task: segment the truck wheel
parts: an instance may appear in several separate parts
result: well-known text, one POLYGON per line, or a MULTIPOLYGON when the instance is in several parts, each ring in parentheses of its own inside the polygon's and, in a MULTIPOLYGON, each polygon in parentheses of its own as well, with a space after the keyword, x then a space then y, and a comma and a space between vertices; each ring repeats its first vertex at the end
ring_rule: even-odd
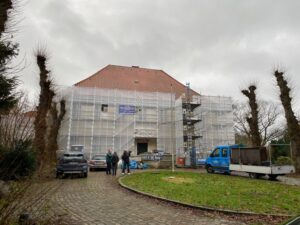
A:
POLYGON ((214 173, 214 171, 212 167, 213 166, 208 165, 206 168, 207 172, 210 173, 214 173))
POLYGON ((263 177, 263 174, 255 173, 249 173, 249 177, 253 179, 259 179, 262 175, 263 177))
POLYGON ((268 176, 270 181, 271 180, 278 180, 276 179, 278 175, 270 174, 268 176))

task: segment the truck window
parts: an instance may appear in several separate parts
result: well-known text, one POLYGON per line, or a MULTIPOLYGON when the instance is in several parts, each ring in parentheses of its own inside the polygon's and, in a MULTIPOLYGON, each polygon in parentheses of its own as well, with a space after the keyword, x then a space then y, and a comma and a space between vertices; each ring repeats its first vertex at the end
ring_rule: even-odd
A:
POLYGON ((216 148, 212 154, 212 157, 219 157, 219 148, 218 148, 217 149, 216 148))
POLYGON ((221 154, 222 152, 221 156, 222 154, 222 157, 227 157, 228 156, 227 152, 227 148, 223 148, 221 154))

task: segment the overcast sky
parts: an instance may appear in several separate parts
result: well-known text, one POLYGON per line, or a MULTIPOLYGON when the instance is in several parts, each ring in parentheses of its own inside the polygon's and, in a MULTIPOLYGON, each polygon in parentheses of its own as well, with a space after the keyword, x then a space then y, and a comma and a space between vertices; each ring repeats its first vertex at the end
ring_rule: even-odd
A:
POLYGON ((190 82, 193 89, 205 95, 216 95, 231 96, 235 99, 244 99, 239 90, 246 87, 250 82, 257 82, 259 98, 270 99, 277 99, 278 92, 272 73, 275 68, 284 69, 294 89, 295 103, 300 110, 300 0, 284 0, 280 1, 272 0, 218 0, 97 0, 27 0, 25 4, 20 0, 21 5, 19 15, 22 19, 19 24, 19 30, 15 37, 20 44, 21 52, 19 60, 26 57, 26 68, 21 74, 22 86, 32 95, 38 92, 38 75, 33 56, 34 50, 39 46, 45 47, 50 55, 50 66, 57 85, 71 85, 94 73, 109 64, 128 66, 136 65, 143 67, 163 70, 183 83, 190 82))

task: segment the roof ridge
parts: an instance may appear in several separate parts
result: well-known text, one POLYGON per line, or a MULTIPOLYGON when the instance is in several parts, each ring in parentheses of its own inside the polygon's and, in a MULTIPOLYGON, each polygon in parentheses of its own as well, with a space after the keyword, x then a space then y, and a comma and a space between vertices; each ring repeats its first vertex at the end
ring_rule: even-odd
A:
POLYGON ((116 65, 110 64, 107 66, 119 67, 131 69, 135 68, 133 69, 138 69, 151 70, 162 71, 159 69, 148 68, 137 66, 130 66, 116 65))
POLYGON ((76 86, 85 81, 97 75, 99 75, 97 74, 104 70, 108 67, 112 65, 110 64, 108 64, 108 65, 104 67, 95 73, 84 79, 74 84, 74 86, 76 86))

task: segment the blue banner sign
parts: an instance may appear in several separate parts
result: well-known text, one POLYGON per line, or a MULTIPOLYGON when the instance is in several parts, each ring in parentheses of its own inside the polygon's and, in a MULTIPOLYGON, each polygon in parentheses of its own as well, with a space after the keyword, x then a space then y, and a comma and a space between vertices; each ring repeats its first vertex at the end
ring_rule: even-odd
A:
POLYGON ((134 115, 135 113, 135 106, 129 105, 119 105, 119 114, 126 115, 134 115))

